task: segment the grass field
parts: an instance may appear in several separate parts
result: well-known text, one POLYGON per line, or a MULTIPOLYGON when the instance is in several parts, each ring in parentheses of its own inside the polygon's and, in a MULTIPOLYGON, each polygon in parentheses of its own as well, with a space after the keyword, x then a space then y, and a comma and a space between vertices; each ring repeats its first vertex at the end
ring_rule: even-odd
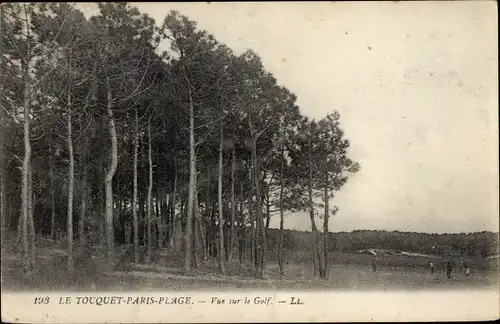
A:
POLYGON ((49 240, 41 240, 37 245, 37 271, 28 279, 22 274, 18 248, 12 240, 2 244, 2 288, 9 290, 110 290, 121 291, 140 290, 181 290, 275 289, 284 290, 294 289, 307 290, 398 290, 439 289, 460 289, 499 288, 498 271, 487 271, 473 265, 471 275, 466 277, 459 272, 454 272, 451 280, 438 270, 432 276, 427 266, 428 258, 416 257, 388 256, 377 260, 377 271, 373 273, 371 265, 372 256, 367 255, 332 252, 330 256, 331 262, 329 280, 313 279, 313 270, 308 253, 286 253, 286 275, 281 277, 275 261, 268 259, 264 280, 253 279, 249 264, 241 265, 237 262, 228 262, 227 267, 228 273, 225 277, 218 274, 217 262, 213 260, 203 262, 202 266, 188 274, 182 272, 182 254, 172 253, 161 259, 153 258, 155 262, 149 265, 131 263, 131 255, 122 249, 116 251, 123 256, 113 272, 105 272, 99 258, 93 259, 75 254, 75 273, 70 277, 66 271, 66 260, 63 242, 56 243, 49 240))

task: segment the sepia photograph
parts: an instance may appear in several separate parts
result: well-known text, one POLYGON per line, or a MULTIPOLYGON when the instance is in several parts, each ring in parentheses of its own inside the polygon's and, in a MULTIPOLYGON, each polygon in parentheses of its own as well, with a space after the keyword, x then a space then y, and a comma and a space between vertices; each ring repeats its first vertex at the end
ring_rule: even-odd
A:
POLYGON ((204 2, 0 3, 0 176, 2 321, 14 322, 172 322, 436 320, 499 319, 499 311, 498 26, 496 1, 413 1, 347 2, 204 2), (370 300, 382 306, 361 306, 370 300), (346 294, 345 305, 336 303, 346 294))

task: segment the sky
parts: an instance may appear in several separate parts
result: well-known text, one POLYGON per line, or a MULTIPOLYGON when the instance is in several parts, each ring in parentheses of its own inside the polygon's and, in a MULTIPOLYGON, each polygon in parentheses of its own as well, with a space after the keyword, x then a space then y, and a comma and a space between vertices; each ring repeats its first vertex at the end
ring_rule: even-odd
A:
MULTIPOLYGON (((319 120, 336 109, 341 115, 342 126, 351 144, 350 157, 361 164, 361 171, 351 178, 330 203, 339 206, 339 212, 330 219, 330 231, 334 232, 361 229, 393 230, 438 233, 470 232, 499 229, 498 180, 498 63, 497 8, 494 1, 393 2, 187 3, 131 3, 160 23, 172 8, 198 22, 198 28, 206 30, 239 54, 250 48, 259 54, 266 69, 274 74, 280 84, 296 94, 303 114, 319 120)), ((311 225, 307 213, 286 214, 285 228, 307 230, 311 225)), ((96 12, 95 4, 78 4, 79 8, 91 14, 96 12)), ((271 226, 276 227, 280 221, 278 215, 271 220, 271 226)))

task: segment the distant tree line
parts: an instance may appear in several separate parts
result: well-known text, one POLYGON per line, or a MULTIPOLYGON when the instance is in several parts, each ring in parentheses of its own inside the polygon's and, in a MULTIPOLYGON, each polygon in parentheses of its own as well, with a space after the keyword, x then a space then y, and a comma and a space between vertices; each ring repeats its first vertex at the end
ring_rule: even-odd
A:
MULTIPOLYGON (((336 251, 349 253, 371 248, 376 249, 383 249, 432 255, 447 256, 471 256, 485 257, 499 254, 499 234, 487 231, 470 233, 454 233, 437 234, 393 231, 375 230, 357 230, 350 232, 329 233, 329 245, 330 251, 336 251)), ((292 230, 284 230, 284 247, 287 252, 291 252, 306 251, 310 249, 311 233, 302 231, 292 230)), ((268 240, 270 244, 270 249, 272 250, 277 241, 278 233, 277 229, 268 229, 268 240)))

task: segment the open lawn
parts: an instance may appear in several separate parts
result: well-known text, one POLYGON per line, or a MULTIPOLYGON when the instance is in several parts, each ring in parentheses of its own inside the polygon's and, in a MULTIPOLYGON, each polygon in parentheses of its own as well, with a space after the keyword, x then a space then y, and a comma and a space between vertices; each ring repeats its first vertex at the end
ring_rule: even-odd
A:
POLYGON ((426 265, 429 258, 410 258, 389 256, 378 260, 377 272, 373 272, 371 266, 371 257, 366 255, 331 252, 330 276, 328 280, 313 279, 313 269, 307 253, 286 253, 286 275, 281 277, 275 260, 269 259, 266 267, 265 280, 253 279, 250 264, 241 265, 236 261, 227 263, 228 275, 222 277, 218 272, 217 262, 213 260, 202 262, 200 267, 187 274, 182 271, 182 255, 178 253, 171 253, 166 256, 153 258, 153 264, 133 264, 127 247, 118 248, 116 253, 122 257, 113 272, 105 272, 100 256, 94 259, 75 253, 75 273, 70 277, 66 271, 66 262, 64 243, 56 243, 49 240, 39 241, 37 252, 37 271, 29 278, 23 276, 18 249, 13 240, 2 245, 2 288, 9 290, 105 290, 124 291, 171 290, 176 291, 193 290, 270 289, 288 290, 290 289, 311 290, 399 290, 438 289, 460 289, 499 288, 498 272, 472 268, 472 274, 467 277, 458 272, 453 272, 453 278, 448 279, 445 274, 438 270, 432 276, 426 265))

